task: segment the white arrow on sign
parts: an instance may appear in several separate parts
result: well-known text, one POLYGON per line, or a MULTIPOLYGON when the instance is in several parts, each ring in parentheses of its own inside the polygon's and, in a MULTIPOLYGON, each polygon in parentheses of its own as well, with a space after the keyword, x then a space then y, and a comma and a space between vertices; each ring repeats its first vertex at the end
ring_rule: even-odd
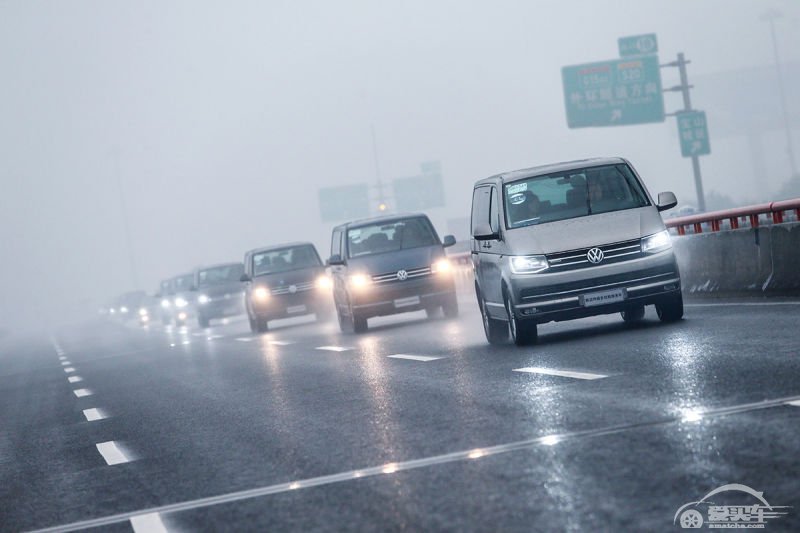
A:
POLYGON ((616 120, 621 120, 622 116, 622 110, 618 109, 614 109, 612 112, 611 118, 611 122, 618 121, 616 120))

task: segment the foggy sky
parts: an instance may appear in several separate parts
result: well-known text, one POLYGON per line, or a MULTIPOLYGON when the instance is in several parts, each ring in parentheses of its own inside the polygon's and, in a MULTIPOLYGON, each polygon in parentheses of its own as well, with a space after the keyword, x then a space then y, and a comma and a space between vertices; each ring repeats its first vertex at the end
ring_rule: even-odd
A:
MULTIPOLYGON (((632 159, 652 193, 672 189, 684 203, 696 205, 690 162, 681 158, 674 119, 655 125, 570 130, 566 127, 560 67, 617 57, 617 37, 652 32, 658 35, 661 62, 671 61, 680 50, 690 59, 689 78, 712 79, 714 73, 774 65, 769 28, 759 17, 769 6, 784 12, 776 27, 782 56, 792 79, 800 79, 800 3, 793 1, 735 0, 446 2, 162 1, 0 1, 0 327, 93 306, 134 285, 127 254, 121 212, 120 184, 126 200, 139 287, 153 292, 159 280, 203 264, 240 259, 247 249, 283 241, 312 240, 327 257, 331 224, 319 222, 317 188, 375 180, 370 126, 376 130, 380 169, 383 179, 415 175, 422 160, 441 160, 448 207, 430 211, 441 235, 447 219, 468 216, 473 181, 501 171, 588 156, 619 155, 632 159)), ((712 155, 702 159, 706 191, 724 192, 740 203, 768 199, 790 175, 781 131, 764 134, 767 175, 756 181, 744 136, 715 137, 711 118, 712 155)), ((710 114, 731 113, 699 86, 692 103, 710 114)), ((774 83, 764 82, 763 93, 741 92, 751 107, 778 100, 774 83)), ((667 112, 680 108, 680 96, 667 94, 667 112)), ((664 87, 677 84, 677 72, 664 71, 664 87)), ((800 115, 800 107, 790 89, 790 110, 800 115)))

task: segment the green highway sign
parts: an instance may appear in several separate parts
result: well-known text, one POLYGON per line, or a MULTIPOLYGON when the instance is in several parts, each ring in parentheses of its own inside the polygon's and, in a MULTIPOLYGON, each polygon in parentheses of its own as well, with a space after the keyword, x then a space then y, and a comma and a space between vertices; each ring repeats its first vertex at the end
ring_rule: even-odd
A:
POLYGON ((599 62, 563 67, 562 75, 568 127, 571 128, 627 125, 658 122, 664 122, 664 105, 659 63, 657 56, 648 56, 599 62))
POLYGON ((396 210, 401 212, 420 211, 436 207, 441 207, 445 205, 443 180, 441 174, 430 174, 404 178, 393 179, 393 191, 396 210))
POLYGON ((684 111, 676 114, 679 135, 681 146, 681 152, 683 157, 689 157, 710 154, 710 145, 705 112, 701 111, 684 111))
POLYGON ((619 54, 621 57, 656 54, 658 50, 656 34, 646 34, 642 35, 623 37, 618 39, 619 54))
POLYGON ((365 183, 354 185, 319 189, 319 204, 322 221, 327 222, 336 222, 368 217, 370 214, 369 185, 365 183))

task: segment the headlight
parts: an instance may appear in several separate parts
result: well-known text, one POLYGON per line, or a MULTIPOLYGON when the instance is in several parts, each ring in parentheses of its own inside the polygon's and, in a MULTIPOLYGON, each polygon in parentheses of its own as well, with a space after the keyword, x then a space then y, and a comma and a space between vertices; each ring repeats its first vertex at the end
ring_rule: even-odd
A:
POLYGON ((363 289, 371 284, 371 279, 368 275, 364 274, 354 274, 349 277, 349 282, 352 287, 356 289, 363 289))
POLYGON ((120 312, 124 314, 127 313, 128 313, 128 308, 124 306, 120 307, 120 312))
POLYGON ((110 314, 115 314, 116 312, 117 311, 113 308, 110 308, 109 310, 110 314))
POLYGON ((198 303, 202 304, 206 304, 210 302, 210 298, 205 294, 202 294, 198 296, 198 303))
POLYGON ((179 297, 174 300, 174 305, 178 308, 183 308, 187 306, 188 306, 188 301, 181 297, 179 297))
POLYGON ((514 256, 510 258, 511 271, 516 274, 531 274, 543 271, 549 268, 549 267, 546 257, 542 255, 535 255, 531 256, 514 256))
POLYGON ((317 278, 316 283, 316 287, 323 290, 329 290, 332 286, 332 282, 329 276, 325 275, 322 275, 317 278))
POLYGON ((148 315, 148 310, 145 308, 140 308, 138 312, 140 316, 142 316, 143 317, 148 315))
POLYGON ((432 273, 437 274, 447 274, 451 273, 452 269, 452 265, 450 261, 446 257, 438 260, 432 264, 431 269, 432 273))
POLYGON ((172 305, 171 304, 169 300, 165 298, 166 299, 162 299, 161 304, 162 308, 168 308, 172 305))
POLYGON ((263 286, 258 286, 253 291, 253 295, 254 299, 258 301, 263 302, 269 299, 270 293, 267 288, 263 286))
POLYGON ((642 252, 647 253, 656 253, 667 249, 671 247, 671 238, 668 231, 665 230, 649 236, 642 239, 641 246, 642 252))

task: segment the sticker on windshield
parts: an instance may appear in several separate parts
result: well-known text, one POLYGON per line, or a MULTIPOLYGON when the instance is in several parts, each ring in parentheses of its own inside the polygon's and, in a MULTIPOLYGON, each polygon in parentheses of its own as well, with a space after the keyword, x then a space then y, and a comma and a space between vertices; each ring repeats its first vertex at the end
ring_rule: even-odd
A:
POLYGON ((507 193, 510 195, 523 192, 527 190, 528 186, 527 182, 517 184, 509 185, 507 188, 507 193))
POLYGON ((516 193, 518 194, 513 194, 509 199, 510 203, 514 205, 518 205, 524 203, 526 198, 524 194, 520 193, 516 193))

